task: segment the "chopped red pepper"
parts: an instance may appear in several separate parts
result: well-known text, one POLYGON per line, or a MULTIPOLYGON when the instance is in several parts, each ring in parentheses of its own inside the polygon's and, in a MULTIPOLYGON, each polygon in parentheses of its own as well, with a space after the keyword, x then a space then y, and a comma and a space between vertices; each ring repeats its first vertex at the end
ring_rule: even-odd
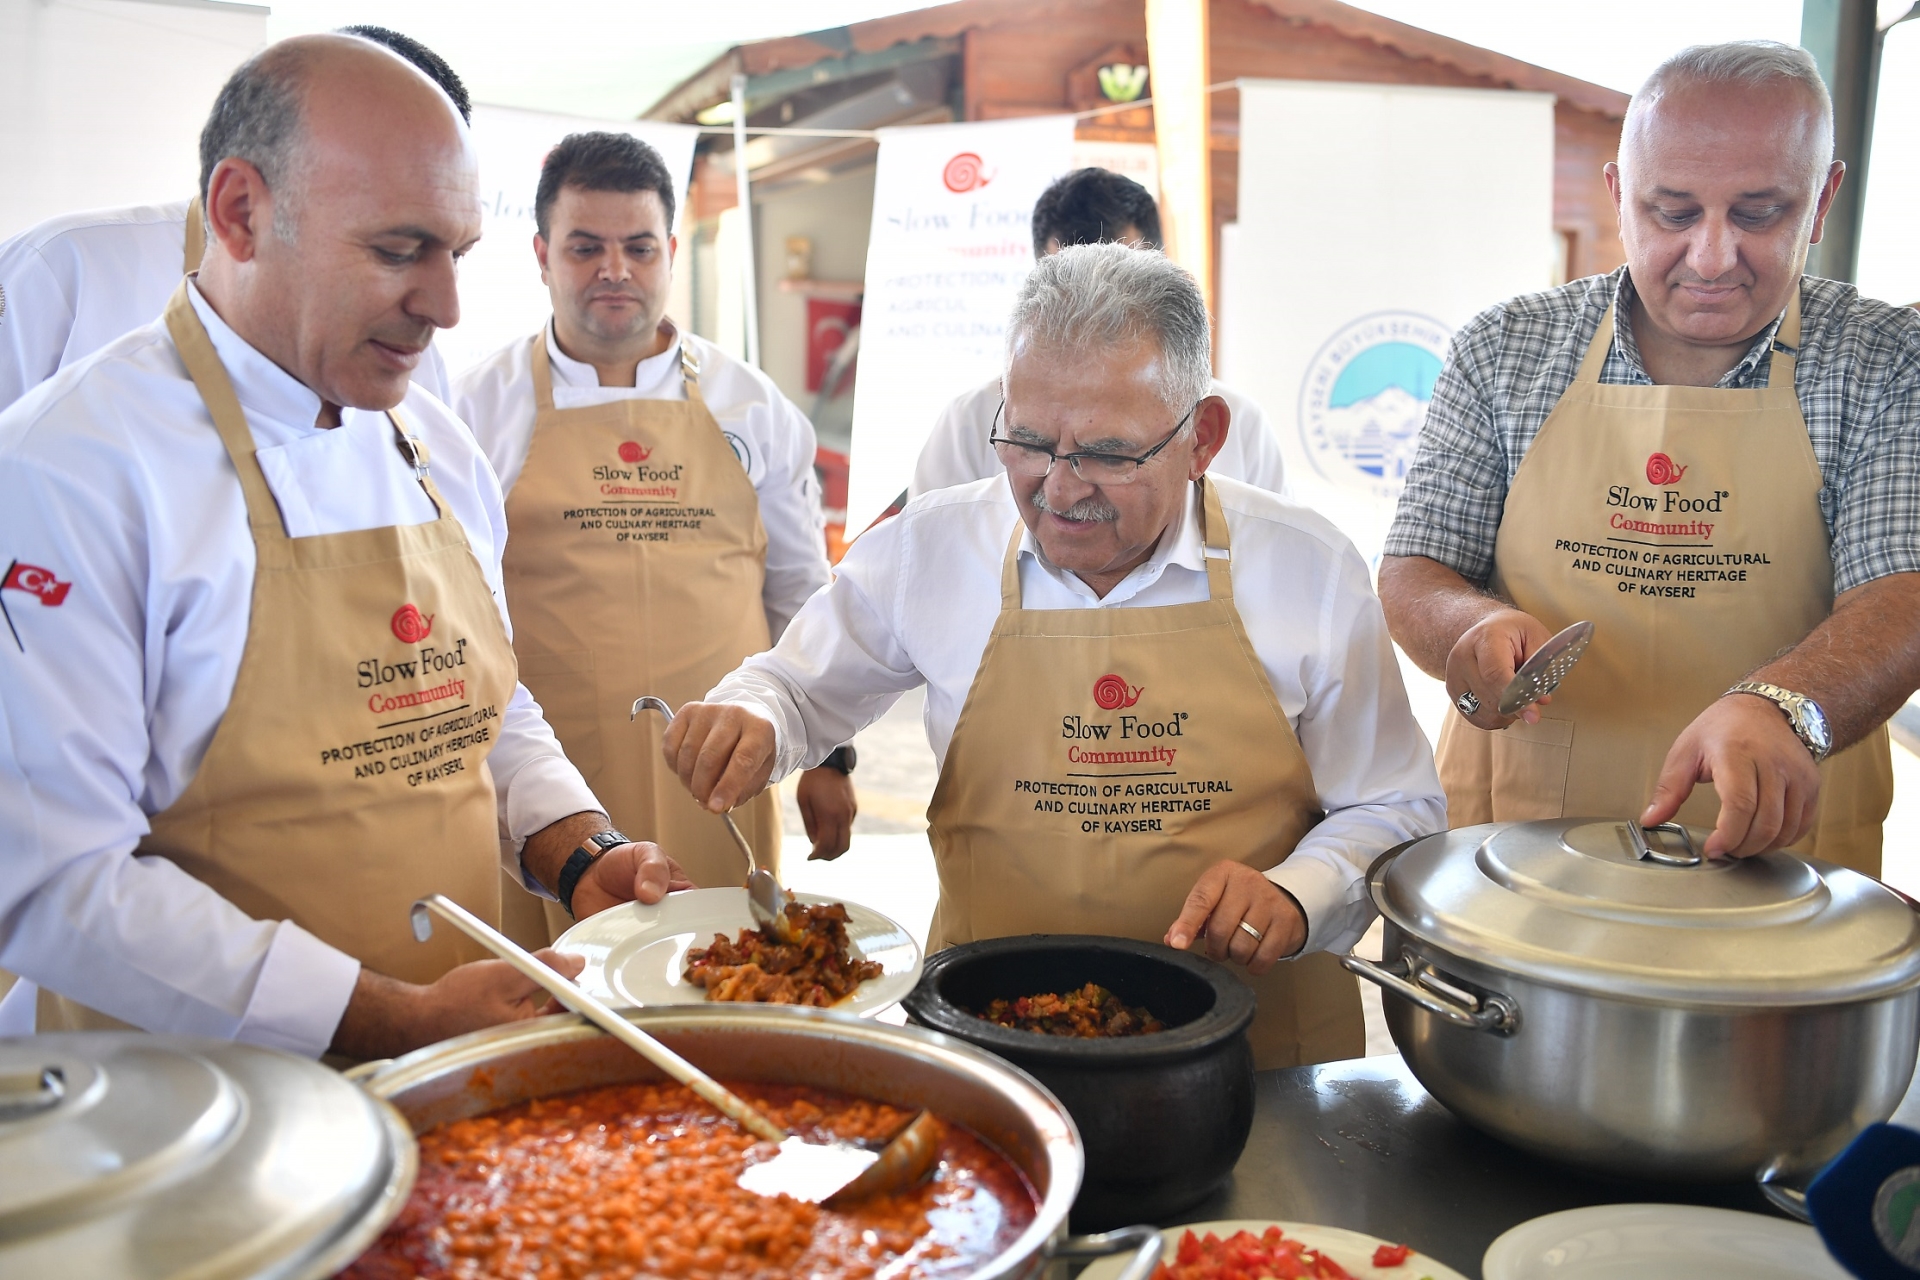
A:
POLYGON ((1162 1263, 1156 1270, 1152 1280, 1354 1280, 1350 1273, 1329 1257, 1297 1240, 1287 1237, 1276 1227, 1269 1227, 1260 1237, 1242 1230, 1224 1241, 1211 1233, 1199 1238, 1190 1230, 1184 1233, 1177 1247, 1173 1265, 1162 1263))
POLYGON ((1382 1245, 1376 1248, 1372 1261, 1373 1266, 1382 1268, 1399 1266, 1404 1264, 1413 1251, 1408 1245, 1382 1245))

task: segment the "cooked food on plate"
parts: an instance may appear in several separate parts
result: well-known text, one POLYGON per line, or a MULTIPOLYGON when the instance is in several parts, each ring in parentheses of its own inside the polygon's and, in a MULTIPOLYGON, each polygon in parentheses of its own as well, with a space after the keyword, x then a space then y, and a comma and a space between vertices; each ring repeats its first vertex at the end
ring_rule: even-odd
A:
POLYGON ((1165 1031, 1165 1025, 1142 1006, 1129 1006, 1105 987, 1089 982, 1079 989, 1062 994, 1046 993, 1012 999, 994 999, 980 1016, 999 1025, 1049 1035, 1084 1038, 1108 1038, 1144 1035, 1165 1031))
POLYGON ((689 984, 706 988, 708 1001, 755 1002, 828 1007, 847 997, 864 981, 883 975, 883 965, 853 956, 847 930, 848 912, 842 903, 809 906, 789 900, 775 934, 759 927, 742 929, 734 941, 716 933, 712 946, 689 950, 683 976, 689 984))
MULTIPOLYGON (((683 1086, 667 1083, 611 1085, 538 1099, 434 1128, 420 1137, 419 1178, 402 1214, 341 1280, 472 1280, 516 1275, 561 1280, 667 1277, 697 1280, 867 1280, 883 1270, 889 1280, 940 1280, 972 1273, 1010 1245, 1035 1219, 1037 1198, 1016 1169, 982 1140, 949 1122, 932 1176, 914 1188, 838 1209, 750 1192, 736 1184, 744 1168, 772 1157, 776 1148, 749 1135, 683 1086)), ((882 1141, 911 1119, 911 1111, 811 1087, 728 1083, 782 1126, 809 1140, 882 1141)))

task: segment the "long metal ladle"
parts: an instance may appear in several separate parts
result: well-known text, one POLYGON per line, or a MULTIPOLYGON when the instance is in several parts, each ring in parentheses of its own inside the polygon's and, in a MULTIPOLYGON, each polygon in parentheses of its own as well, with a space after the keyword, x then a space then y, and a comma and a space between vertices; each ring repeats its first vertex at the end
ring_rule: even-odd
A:
MULTIPOLYGON (((759 865, 752 849, 730 813, 721 813, 721 817, 736 844, 745 857, 748 870, 746 882, 750 910, 755 921, 777 937, 788 938, 790 931, 784 916, 785 895, 774 876, 759 865)), ((641 710, 652 710, 660 713, 670 726, 674 718, 674 712, 662 698, 650 695, 640 697, 632 704, 629 721, 636 719, 641 710)))
POLYGON ((432 915, 440 916, 548 992, 564 1006, 581 1015, 700 1096, 755 1136, 780 1144, 776 1157, 749 1167, 738 1180, 742 1187, 766 1196, 785 1194, 799 1200, 835 1206, 910 1186, 924 1176, 933 1163, 945 1127, 927 1110, 921 1110, 878 1151, 845 1143, 813 1144, 784 1130, 757 1109, 602 1002, 445 896, 436 894, 412 904, 411 921, 416 940, 425 941, 433 934, 432 915))

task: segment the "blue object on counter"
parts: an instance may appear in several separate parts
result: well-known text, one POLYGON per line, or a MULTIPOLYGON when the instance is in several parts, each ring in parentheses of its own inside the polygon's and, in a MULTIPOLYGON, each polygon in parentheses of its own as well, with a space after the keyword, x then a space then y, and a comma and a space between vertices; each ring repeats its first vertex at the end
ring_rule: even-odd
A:
POLYGON ((1920 1132, 1882 1122, 1865 1129, 1808 1187, 1805 1200, 1814 1225, 1832 1256, 1852 1274, 1865 1280, 1909 1280, 1920 1275, 1920 1132))

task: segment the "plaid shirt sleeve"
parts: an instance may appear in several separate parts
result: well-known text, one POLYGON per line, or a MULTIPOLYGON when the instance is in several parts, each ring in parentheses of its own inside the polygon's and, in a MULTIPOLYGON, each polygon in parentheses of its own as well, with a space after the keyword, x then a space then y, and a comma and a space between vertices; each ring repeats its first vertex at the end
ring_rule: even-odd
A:
POLYGON ((1826 480, 1821 497, 1831 531, 1836 594, 1895 573, 1920 572, 1920 315, 1836 289, 1833 304, 1837 316, 1818 330, 1824 350, 1803 350, 1802 360, 1811 357, 1820 374, 1812 383, 1796 379, 1826 480))
POLYGON ((1388 556, 1424 556, 1450 567, 1470 581, 1483 585, 1492 573, 1496 539, 1507 493, 1509 469, 1493 412, 1493 400, 1483 383, 1486 372, 1495 369, 1504 341, 1505 307, 1495 307, 1477 316, 1454 336, 1444 368, 1435 384, 1415 456, 1383 549, 1388 556))

